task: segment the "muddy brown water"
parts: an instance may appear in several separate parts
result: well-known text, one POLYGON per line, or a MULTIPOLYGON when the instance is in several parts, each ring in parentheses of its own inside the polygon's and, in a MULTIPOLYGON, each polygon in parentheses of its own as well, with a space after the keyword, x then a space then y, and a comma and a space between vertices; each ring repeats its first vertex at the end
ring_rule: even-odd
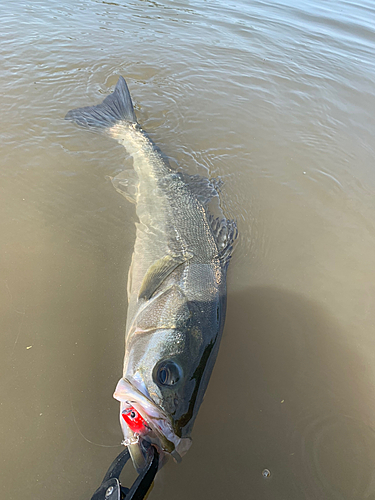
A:
POLYGON ((205 399, 194 427, 192 448, 179 466, 170 462, 159 472, 150 499, 180 499, 333 500, 375 499, 375 201, 375 9, 372 1, 185 1, 180 0, 111 2, 94 0, 21 2, 3 2, 0 20, 0 72, 1 122, 0 195, 1 439, 0 496, 9 500, 90 499, 111 460, 121 451, 117 403, 111 396, 121 372, 126 314, 126 278, 134 241, 135 208, 119 196, 105 177, 132 165, 122 148, 106 138, 87 133, 62 119, 70 108, 97 103, 112 90, 120 73, 127 79, 140 122, 175 165, 205 175, 223 177, 223 200, 228 214, 238 220, 240 236, 229 272, 227 321, 219 355, 205 399))

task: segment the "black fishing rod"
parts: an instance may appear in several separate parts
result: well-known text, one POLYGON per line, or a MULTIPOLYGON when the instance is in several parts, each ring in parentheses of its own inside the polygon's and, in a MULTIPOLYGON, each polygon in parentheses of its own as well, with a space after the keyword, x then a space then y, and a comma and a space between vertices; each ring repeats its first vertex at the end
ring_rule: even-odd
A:
POLYGON ((147 462, 145 467, 141 472, 130 488, 124 487, 120 482, 119 477, 126 463, 127 463, 131 455, 126 447, 113 461, 103 479, 101 484, 90 500, 140 500, 144 499, 151 487, 158 469, 159 461, 159 454, 155 447, 150 445, 147 450, 147 462))

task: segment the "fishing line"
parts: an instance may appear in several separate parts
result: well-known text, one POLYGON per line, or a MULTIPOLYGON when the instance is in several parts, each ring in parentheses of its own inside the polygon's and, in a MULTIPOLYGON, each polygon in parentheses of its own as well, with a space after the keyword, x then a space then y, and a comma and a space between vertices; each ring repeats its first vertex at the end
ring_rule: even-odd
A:
POLYGON ((73 417, 73 419, 79 433, 85 441, 96 446, 107 448, 117 448, 121 446, 120 444, 116 445, 107 445, 96 443, 86 438, 80 429, 75 416, 74 408, 73 404, 72 395, 70 387, 70 382, 68 378, 67 378, 69 393, 71 406, 73 417))

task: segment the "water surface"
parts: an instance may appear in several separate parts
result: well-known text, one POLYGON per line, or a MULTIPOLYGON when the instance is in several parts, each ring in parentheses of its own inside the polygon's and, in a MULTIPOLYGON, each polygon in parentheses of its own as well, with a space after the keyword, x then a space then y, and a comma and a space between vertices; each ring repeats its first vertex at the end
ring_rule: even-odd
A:
POLYGON ((134 240, 135 208, 117 194, 105 177, 132 166, 122 147, 106 138, 83 131, 62 119, 70 108, 98 103, 112 90, 120 73, 127 79, 140 123, 178 168, 224 179, 223 198, 227 213, 238 220, 240 238, 230 267, 227 321, 219 357, 193 433, 194 444, 180 466, 170 463, 159 472, 150 499, 225 499, 375 499, 375 333, 375 180, 374 157, 375 113, 375 9, 371 1, 210 1, 134 0, 119 3, 94 0, 19 2, 3 7, 0 23, 1 154, 0 165, 0 241, 1 393, 1 495, 9 500, 34 499, 90 499, 111 460, 121 451, 117 403, 111 396, 122 370, 127 299, 126 281, 134 240))

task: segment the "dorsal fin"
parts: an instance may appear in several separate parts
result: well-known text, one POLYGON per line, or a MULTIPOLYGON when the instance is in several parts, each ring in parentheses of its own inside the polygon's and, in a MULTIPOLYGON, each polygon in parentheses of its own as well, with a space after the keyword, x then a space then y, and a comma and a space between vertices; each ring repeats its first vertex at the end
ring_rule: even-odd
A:
POLYGON ((218 252, 217 256, 220 260, 223 266, 227 266, 231 257, 233 250, 233 246, 236 239, 238 235, 237 223, 233 220, 218 217, 216 218, 210 214, 209 219, 210 226, 218 248, 218 252))
MULTIPOLYGON (((213 235, 217 244, 218 252, 217 256, 220 260, 223 266, 227 266, 231 257, 233 250, 233 246, 238 234, 237 226, 235 221, 222 217, 217 217, 209 213, 208 216, 213 235)), ((215 178, 209 179, 198 174, 192 175, 182 172, 180 172, 181 177, 188 186, 192 192, 202 204, 206 206, 215 198, 218 204, 218 212, 222 215, 219 192, 223 182, 220 178, 215 178)), ((208 210, 211 211, 211 204, 208 210)))
POLYGON ((192 175, 183 172, 179 172, 183 180, 190 189, 193 194, 197 197, 198 201, 204 205, 207 205, 214 197, 218 197, 219 195, 218 189, 222 183, 220 179, 209 179, 198 174, 192 175))

